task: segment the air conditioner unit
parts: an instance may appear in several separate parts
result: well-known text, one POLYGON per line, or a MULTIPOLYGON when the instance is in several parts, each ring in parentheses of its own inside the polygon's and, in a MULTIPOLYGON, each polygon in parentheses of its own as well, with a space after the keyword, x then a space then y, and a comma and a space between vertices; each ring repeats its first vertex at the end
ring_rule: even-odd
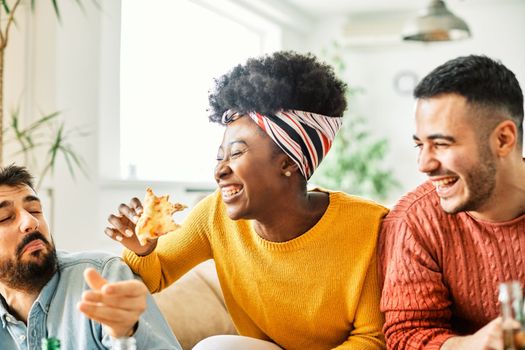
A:
POLYGON ((414 16, 415 12, 411 11, 389 11, 387 12, 370 12, 354 14, 348 17, 341 31, 340 41, 343 46, 351 48, 372 48, 389 47, 407 45, 403 43, 401 34, 405 21, 414 16))

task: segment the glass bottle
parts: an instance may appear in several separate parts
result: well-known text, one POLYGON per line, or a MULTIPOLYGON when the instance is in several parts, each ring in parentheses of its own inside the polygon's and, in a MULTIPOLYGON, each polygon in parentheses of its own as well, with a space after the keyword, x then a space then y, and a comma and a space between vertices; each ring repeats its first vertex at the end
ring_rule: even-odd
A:
POLYGON ((511 282, 500 283, 499 290, 499 298, 501 309, 504 350, 517 350, 516 345, 514 339, 514 331, 516 327, 516 320, 514 319, 512 303, 512 294, 513 289, 511 286, 511 282))
POLYGON ((113 339, 113 343, 112 350, 136 350, 136 342, 134 338, 135 337, 122 337, 120 338, 115 338, 113 339))
POLYGON ((499 299, 501 307, 502 323, 504 350, 519 350, 523 349, 521 345, 521 333, 522 325, 520 321, 522 320, 522 310, 520 310, 523 300, 521 285, 516 281, 511 281, 509 282, 501 283, 499 287, 499 299))
POLYGON ((521 350, 525 350, 525 312, 523 294, 523 290, 518 281, 513 284, 513 297, 514 295, 513 307, 516 321, 519 323, 519 328, 515 335, 514 339, 517 349, 521 350))
POLYGON ((61 344, 59 339, 54 337, 49 337, 51 338, 42 338, 41 343, 41 349, 44 350, 60 350, 61 348, 61 344))

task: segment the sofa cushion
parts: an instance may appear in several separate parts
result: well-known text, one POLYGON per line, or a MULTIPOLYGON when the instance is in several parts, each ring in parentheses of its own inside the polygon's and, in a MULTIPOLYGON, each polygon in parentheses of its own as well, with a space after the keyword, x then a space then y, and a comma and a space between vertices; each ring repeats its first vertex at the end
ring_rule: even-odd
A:
POLYGON ((190 349, 201 340, 212 335, 227 334, 236 334, 232 321, 225 306, 213 260, 209 260, 198 265, 173 284, 161 292, 153 295, 161 311, 184 349, 190 349))

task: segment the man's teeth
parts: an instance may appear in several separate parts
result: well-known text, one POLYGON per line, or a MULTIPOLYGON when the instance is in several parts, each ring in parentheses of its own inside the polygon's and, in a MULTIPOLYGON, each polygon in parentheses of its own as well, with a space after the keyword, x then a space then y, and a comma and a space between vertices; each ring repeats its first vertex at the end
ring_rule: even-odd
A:
POLYGON ((449 178, 440 180, 436 181, 433 181, 433 185, 436 187, 439 187, 447 185, 456 181, 456 178, 449 178))

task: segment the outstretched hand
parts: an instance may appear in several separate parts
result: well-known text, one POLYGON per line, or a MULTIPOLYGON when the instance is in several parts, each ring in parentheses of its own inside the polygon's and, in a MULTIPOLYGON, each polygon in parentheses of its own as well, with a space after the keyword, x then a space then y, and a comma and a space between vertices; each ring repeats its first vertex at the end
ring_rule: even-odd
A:
POLYGON ((91 290, 83 292, 82 299, 78 304, 79 310, 84 313, 87 317, 104 325, 110 335, 116 338, 120 337, 131 336, 136 329, 141 314, 146 310, 148 290, 144 284, 136 280, 130 280, 110 283, 106 280, 93 268, 89 268, 84 271, 84 277, 91 290))
POLYGON ((127 248, 133 251, 138 255, 146 255, 152 252, 155 248, 157 243, 157 239, 152 239, 148 240, 147 244, 143 246, 140 243, 135 233, 135 226, 143 210, 142 204, 138 198, 132 198, 129 205, 123 203, 119 205, 118 212, 117 214, 111 214, 108 218, 110 226, 105 228, 105 234, 114 240, 118 241, 127 248))

